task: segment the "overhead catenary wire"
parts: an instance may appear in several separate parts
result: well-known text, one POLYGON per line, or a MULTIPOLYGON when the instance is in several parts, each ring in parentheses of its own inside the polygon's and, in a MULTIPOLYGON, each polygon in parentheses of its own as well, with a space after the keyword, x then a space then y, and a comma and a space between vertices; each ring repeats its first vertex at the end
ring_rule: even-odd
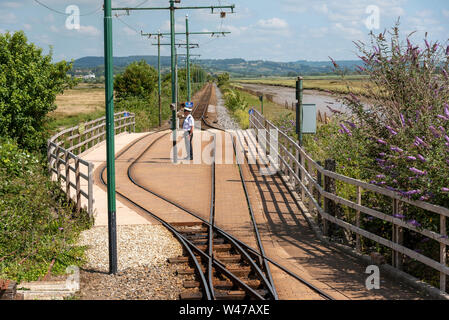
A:
MULTIPOLYGON (((66 16, 70 16, 71 15, 53 8, 38 0, 34 0, 34 2, 35 2, 41 6, 55 13, 66 16)), ((103 9, 103 5, 102 5, 95 10, 85 14, 81 14, 78 16, 86 16, 93 15, 99 12, 103 9)))

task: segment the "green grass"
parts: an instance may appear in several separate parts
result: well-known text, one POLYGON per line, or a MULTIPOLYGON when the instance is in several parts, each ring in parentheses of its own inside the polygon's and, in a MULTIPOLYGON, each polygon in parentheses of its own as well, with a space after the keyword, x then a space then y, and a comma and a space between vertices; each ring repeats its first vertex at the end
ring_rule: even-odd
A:
MULTIPOLYGON (((224 93, 228 90, 233 89, 239 91, 244 100, 248 103, 248 107, 244 110, 230 111, 234 119, 235 119, 242 129, 247 129, 249 126, 249 114, 248 112, 251 107, 260 112, 262 112, 261 107, 261 103, 258 97, 244 91, 237 89, 240 87, 237 85, 227 85, 220 88, 224 93)), ((281 117, 284 117, 292 113, 292 111, 287 110, 282 106, 273 102, 267 101, 269 100, 264 100, 263 107, 263 113, 265 117, 269 120, 275 120, 281 117)))
MULTIPOLYGON (((359 76, 356 75, 352 76, 347 76, 344 81, 338 76, 312 76, 304 77, 303 87, 307 90, 329 91, 330 92, 340 94, 347 94, 349 91, 348 86, 352 91, 352 92, 364 95, 366 92, 365 86, 368 84, 366 76, 359 76)), ((235 79, 234 82, 238 83, 257 84, 289 87, 296 88, 296 78, 259 78, 257 79, 235 79)))

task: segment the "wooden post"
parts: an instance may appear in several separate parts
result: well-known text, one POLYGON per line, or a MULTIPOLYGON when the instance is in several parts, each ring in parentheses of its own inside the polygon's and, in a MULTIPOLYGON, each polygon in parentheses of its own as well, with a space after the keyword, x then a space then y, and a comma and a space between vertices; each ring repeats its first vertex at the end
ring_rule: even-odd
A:
POLYGON ((80 165, 79 159, 80 158, 76 157, 75 162, 75 170, 76 188, 76 209, 77 213, 79 213, 81 209, 81 198, 80 179, 80 174, 79 163, 80 165))
POLYGON ((59 155, 60 153, 60 149, 59 144, 56 148, 56 163, 57 179, 58 185, 60 185, 60 181, 61 177, 60 172, 60 159, 59 155))
MULTIPOLYGON (((360 253, 361 253, 361 243, 360 236, 357 232, 356 235, 356 251, 360 253)), ((360 186, 357 186, 357 204, 360 205, 361 205, 361 200, 362 190, 360 186)), ((356 225, 359 229, 360 227, 360 212, 358 209, 356 212, 356 225)))
MULTIPOLYGON (((447 249, 446 244, 442 243, 440 243, 440 263, 444 265, 445 267, 447 264, 447 249)), ((446 224, 446 218, 444 215, 440 214, 440 233, 442 238, 446 238, 447 237, 446 224)), ((446 274, 442 272, 440 272, 440 290, 444 292, 446 292, 446 274)))
MULTIPOLYGON (((398 244, 402 245, 403 241, 403 229, 393 223, 392 230, 392 241, 398 244)), ((402 269, 402 255, 398 251, 392 250, 392 266, 400 270, 402 269)), ((401 212, 400 207, 400 201, 396 199, 393 199, 393 215, 399 214, 401 212)))
POLYGON ((65 167, 66 185, 66 196, 68 203, 70 200, 70 170, 69 159, 70 161, 69 154, 69 153, 66 149, 65 151, 65 167))
POLYGON ((301 189, 301 199, 304 204, 305 202, 305 166, 305 157, 303 156, 301 156, 301 165, 303 169, 301 169, 300 174, 302 176, 300 176, 302 184, 301 189))
MULTIPOLYGON (((320 171, 318 169, 317 172, 317 184, 322 187, 323 187, 322 175, 320 171)), ((319 192, 317 190, 317 202, 320 207, 322 206, 321 196, 319 192)), ((321 219, 323 224, 324 224, 326 220, 321 218, 320 214, 317 215, 318 221, 319 224, 321 221, 321 219)), ((317 161, 317 164, 320 166, 322 166, 322 162, 321 161, 317 161)))
MULTIPOLYGON (((309 177, 308 180, 308 189, 311 195, 315 194, 314 193, 314 189, 312 179, 311 181, 309 177)), ((312 213, 313 209, 313 202, 311 196, 308 200, 308 208, 310 213, 312 213)), ((308 164, 308 171, 309 175, 313 177, 313 167, 311 162, 309 159, 308 164)))
MULTIPOLYGON (((332 200, 325 197, 324 200, 324 208, 325 212, 332 216, 335 216, 336 212, 336 206, 334 202, 332 200)), ((334 194, 336 193, 335 180, 325 175, 324 180, 324 187, 325 191, 334 194)), ((325 162, 325 169, 329 171, 334 172, 336 171, 336 164, 335 160, 331 159, 326 159, 325 162)), ((326 220, 324 233, 328 236, 332 233, 332 229, 328 222, 326 220)))
POLYGON ((88 171, 88 213, 90 218, 92 219, 93 217, 93 168, 93 163, 89 162, 88 171))

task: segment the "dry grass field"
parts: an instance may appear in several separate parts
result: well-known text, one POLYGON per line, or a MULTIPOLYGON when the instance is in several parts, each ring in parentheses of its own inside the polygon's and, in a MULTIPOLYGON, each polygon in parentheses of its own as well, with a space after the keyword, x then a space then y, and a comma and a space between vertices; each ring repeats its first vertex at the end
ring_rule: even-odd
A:
POLYGON ((52 116, 57 118, 61 117, 92 113, 97 111, 104 110, 105 106, 105 97, 104 86, 103 88, 99 85, 81 84, 73 89, 67 90, 62 94, 57 96, 55 104, 57 105, 57 109, 52 114, 52 116))

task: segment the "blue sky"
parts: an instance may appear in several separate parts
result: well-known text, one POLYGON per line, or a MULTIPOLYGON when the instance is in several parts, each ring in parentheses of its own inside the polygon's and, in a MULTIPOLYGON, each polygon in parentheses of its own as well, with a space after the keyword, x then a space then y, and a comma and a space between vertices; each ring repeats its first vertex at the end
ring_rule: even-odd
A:
MULTIPOLYGON (((393 26, 398 17, 401 16, 401 29, 404 35, 414 31, 413 40, 423 41, 425 31, 429 32, 429 38, 447 44, 449 36, 449 0, 276 0, 182 0, 180 6, 231 4, 236 4, 236 14, 228 14, 224 20, 217 14, 210 14, 210 10, 177 10, 176 15, 177 31, 185 31, 185 13, 190 15, 190 31, 232 31, 227 37, 213 38, 206 36, 192 36, 192 42, 199 43, 201 47, 194 50, 194 54, 201 54, 201 58, 244 58, 250 60, 260 59, 278 61, 294 61, 298 60, 327 61, 329 56, 339 60, 357 59, 353 40, 367 40, 369 31, 365 22, 373 11, 367 13, 368 6, 376 6, 379 10, 379 29, 373 29, 378 33, 393 26)), ((54 60, 58 61, 62 59, 70 60, 86 56, 103 56, 103 12, 100 8, 104 0, 38 0, 50 7, 64 13, 68 5, 77 5, 81 13, 79 30, 69 30, 65 27, 67 16, 52 11, 39 5, 33 0, 0 0, 0 33, 7 31, 24 30, 29 40, 48 51, 52 45, 54 60)), ((128 16, 121 12, 121 17, 113 19, 114 56, 143 55, 157 55, 157 47, 150 45, 156 41, 141 37, 140 30, 146 32, 169 31, 169 11, 134 11, 128 16)), ((113 7, 134 6, 141 4, 145 0, 113 0, 113 7)), ((168 0, 148 0, 142 7, 159 6, 168 6, 168 0)), ((169 47, 163 47, 162 54, 169 55, 169 47)), ((185 37, 178 37, 180 42, 185 37)))

